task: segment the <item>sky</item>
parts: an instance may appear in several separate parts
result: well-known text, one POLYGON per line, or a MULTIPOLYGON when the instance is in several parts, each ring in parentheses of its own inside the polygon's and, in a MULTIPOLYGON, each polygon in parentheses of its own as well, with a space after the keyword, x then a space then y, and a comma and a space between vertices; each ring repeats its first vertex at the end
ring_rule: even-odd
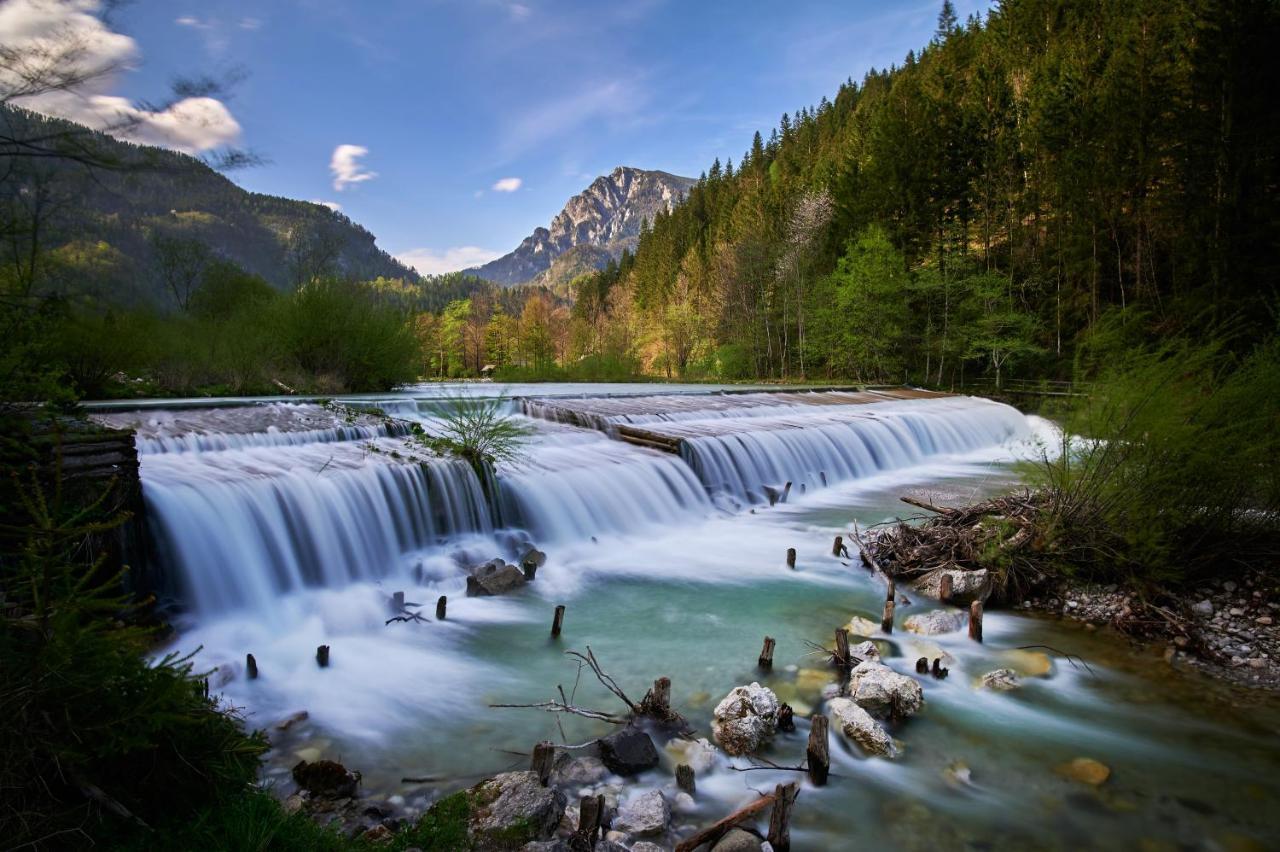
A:
MULTIPOLYGON (((767 136, 783 114, 834 96, 842 81, 897 62, 930 39, 942 0, 882 0, 693 2, 689 0, 567 1, 519 0, 137 0, 109 10, 98 0, 0 0, 0 44, 78 35, 88 62, 99 58, 113 69, 74 91, 45 95, 26 106, 92 123, 105 114, 131 116, 130 131, 141 140, 203 155, 229 145, 255 153, 263 163, 227 174, 245 189, 332 205, 376 235, 379 246, 428 275, 478 264, 510 251, 537 226, 546 225, 570 197, 620 164, 696 177, 716 158, 739 160, 757 129, 767 136), (166 102, 174 78, 204 75, 232 82, 225 90, 166 102)), ((956 0, 960 20, 991 7, 987 0, 956 0)))

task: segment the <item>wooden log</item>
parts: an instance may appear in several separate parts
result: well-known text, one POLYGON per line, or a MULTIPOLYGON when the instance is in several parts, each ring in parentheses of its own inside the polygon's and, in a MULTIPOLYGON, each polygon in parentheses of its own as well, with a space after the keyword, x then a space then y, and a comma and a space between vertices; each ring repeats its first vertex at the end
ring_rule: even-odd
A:
POLYGON ((949 508, 939 507, 930 503, 907 496, 900 497, 901 502, 932 512, 943 515, 948 515, 953 514, 956 510, 949 508))
POLYGON ((317 647, 316 654, 316 660, 320 668, 326 668, 329 666, 330 658, 330 646, 326 645, 321 645, 317 647))
POLYGON ((246 655, 246 668, 248 679, 257 679, 259 675, 259 672, 256 660, 253 654, 250 653, 246 655))
POLYGON ((847 670, 851 668, 851 656, 849 648, 849 632, 847 628, 839 628, 835 630, 836 653, 836 663, 839 668, 847 670))
POLYGON ((775 799, 771 816, 767 839, 775 852, 790 852, 790 821, 795 800, 798 794, 798 786, 795 782, 784 785, 780 784, 776 786, 774 794, 775 799))
POLYGON ((786 703, 782 703, 779 709, 776 720, 776 728, 781 731, 786 732, 793 732, 795 728, 793 707, 786 703))
POLYGON ((579 825, 573 839, 575 847, 583 848, 590 850, 594 848, 596 840, 601 836, 601 824, 605 809, 604 795, 590 796, 581 796, 580 802, 579 825))
POLYGON ((981 643, 983 640, 982 625, 983 611, 983 603, 979 600, 974 600, 970 606, 969 631, 969 638, 974 641, 981 643))
POLYGON ((812 783, 816 786, 824 786, 828 781, 830 765, 829 742, 829 720, 824 714, 812 714, 811 719, 811 727, 806 751, 808 775, 812 783))
POLYGON ((436 620, 446 620, 447 600, 447 596, 442 595, 439 598, 436 605, 436 620))
POLYGON ((758 660, 758 667, 763 670, 767 671, 772 669, 775 644, 775 640, 771 637, 766 636, 764 639, 763 647, 758 660))
POLYGON ((941 575, 939 582, 939 600, 944 603, 951 599, 953 592, 953 587, 954 577, 949 573, 945 573, 941 575))
POLYGON ((723 818, 712 825, 698 832, 676 845, 675 852, 692 852, 704 844, 712 846, 730 829, 746 819, 754 817, 775 802, 775 794, 767 794, 723 818))
POLYGON ((892 633, 893 627, 895 608, 895 603, 893 599, 890 599, 885 602, 884 607, 881 624, 882 631, 888 634, 892 633))
POLYGON ((692 796, 696 791, 696 786, 695 773, 692 767, 688 764, 677 764, 676 771, 676 782, 679 789, 692 796))
POLYGON ((919 674, 928 674, 930 670, 929 661, 927 657, 920 657, 916 663, 916 672, 919 674))
POLYGON ((561 634, 565 613, 566 607, 563 605, 559 605, 555 608, 551 630, 551 635, 558 638, 561 634))
POLYGON ((555 748, 553 743, 549 741, 541 741, 535 745, 531 762, 531 770, 537 774, 541 786, 547 786, 554 762, 555 754, 555 748))
POLYGON ((894 580, 891 577, 887 582, 886 601, 894 601, 896 594, 896 585, 894 580))

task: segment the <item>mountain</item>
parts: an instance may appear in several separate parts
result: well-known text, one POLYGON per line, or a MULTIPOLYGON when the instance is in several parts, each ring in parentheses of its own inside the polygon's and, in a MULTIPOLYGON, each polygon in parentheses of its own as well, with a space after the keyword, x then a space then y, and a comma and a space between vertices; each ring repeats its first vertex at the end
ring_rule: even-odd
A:
POLYGON ((539 227, 513 251, 502 257, 467 272, 506 286, 528 282, 551 269, 556 260, 578 248, 570 268, 585 271, 603 266, 609 258, 616 258, 625 249, 634 249, 643 221, 652 221, 660 210, 670 210, 682 200, 696 181, 661 171, 619 166, 608 175, 599 177, 584 191, 572 197, 547 228, 539 227))
POLYGON ((246 191, 199 159, 167 150, 125 142, 66 121, 10 107, 0 108, 0 137, 61 139, 68 149, 88 155, 39 161, 14 159, 15 172, 0 194, 0 206, 32 209, 36 193, 45 198, 41 249, 50 251, 54 266, 50 286, 61 292, 80 293, 118 303, 163 302, 166 297, 156 275, 158 238, 202 244, 212 257, 231 262, 284 290, 314 274, 330 274, 363 280, 381 277, 417 281, 419 276, 377 246, 374 235, 344 215, 320 204, 246 191))

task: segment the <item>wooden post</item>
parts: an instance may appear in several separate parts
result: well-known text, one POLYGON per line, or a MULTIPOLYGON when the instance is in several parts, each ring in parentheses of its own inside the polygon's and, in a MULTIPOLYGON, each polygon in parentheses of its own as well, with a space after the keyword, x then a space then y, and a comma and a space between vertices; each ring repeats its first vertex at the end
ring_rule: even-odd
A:
POLYGON ((600 825, 604 812, 604 798, 602 794, 597 796, 582 796, 580 801, 579 824, 575 840, 586 845, 582 848, 593 849, 597 838, 600 834, 600 825))
POLYGON ((951 599, 953 592, 953 587, 954 577, 949 573, 945 573, 941 575, 939 583, 939 600, 945 603, 951 599))
POLYGON ((833 544, 832 555, 836 557, 841 557, 848 558, 850 553, 844 544, 842 535, 836 535, 833 544))
POLYGON ((839 668, 846 670, 851 669, 851 656, 849 648, 849 633, 847 628, 839 628, 835 630, 836 653, 836 663, 839 668))
POLYGON ((319 645, 316 651, 316 660, 320 668, 326 668, 329 666, 330 656, 330 646, 326 645, 319 645))
POLYGON ((782 703, 779 709, 776 721, 776 726, 778 730, 785 732, 792 732, 795 730, 794 717, 794 710, 788 703, 782 703))
POLYGON ((891 601, 895 599, 896 595, 896 583, 892 578, 888 578, 887 581, 886 600, 891 601))
POLYGON ((980 643, 983 641, 982 625, 983 611, 983 603, 979 600, 974 600, 970 606, 969 633, 969 638, 980 643))
POLYGON ((775 852, 790 852, 790 839, 789 826, 792 810, 798 791, 798 785, 794 783, 784 785, 780 784, 775 788, 775 796, 767 838, 775 852))
POLYGON ((796 568, 796 564, 797 556, 795 548, 787 548, 786 558, 787 566, 793 570, 796 568))
POLYGON ((790 491, 792 487, 792 482, 788 481, 785 484, 780 502, 785 503, 789 496, 790 491))
POLYGON ((887 634, 892 633, 893 627, 895 608, 895 601, 891 598, 885 602, 881 625, 882 630, 887 634))
POLYGON ((676 780, 678 788, 691 796, 695 794, 696 788, 695 774, 693 768, 688 764, 677 764, 676 771, 676 780))
POLYGON ((927 657, 920 657, 916 663, 916 672, 919 674, 925 674, 929 673, 929 662, 927 657))
POLYGON ((949 669, 941 666, 941 658, 934 658, 931 671, 932 675, 935 679, 945 679, 949 673, 949 669))
POLYGON ((536 563, 526 561, 522 564, 522 568, 526 581, 534 581, 538 567, 536 563))
POLYGON ((436 605, 436 616, 437 620, 446 620, 447 600, 447 596, 442 595, 439 598, 436 605))
POLYGON ((482 592, 482 589, 477 578, 474 576, 468 576, 466 579, 466 596, 469 597, 480 596, 482 592))
POLYGON ((552 637, 557 637, 561 635, 566 606, 562 605, 558 605, 555 609, 551 631, 552 637))
POLYGON ((811 719, 811 726, 806 753, 807 757, 807 767, 810 780, 816 786, 824 786, 827 782, 830 766, 829 743, 829 720, 824 714, 812 714, 811 719))
POLYGON ((392 609, 394 613, 401 613, 405 608, 405 593, 402 591, 397 591, 393 593, 391 603, 392 609))
POLYGON ((764 639, 763 647, 758 660, 758 667, 766 671, 771 670, 773 663, 773 655, 775 647, 775 640, 771 637, 766 636, 764 639))
POLYGON ((554 744, 549 741, 542 741, 535 745, 532 757, 531 768, 537 775, 541 786, 547 786, 554 762, 555 752, 554 744))
POLYGON ((661 719, 665 719, 671 716, 670 702, 671 680, 667 677, 661 677, 655 680, 652 688, 642 701, 642 706, 646 714, 661 719))
POLYGON ((247 675, 250 680, 255 679, 259 676, 258 667, 254 655, 250 653, 246 655, 246 665, 247 675))

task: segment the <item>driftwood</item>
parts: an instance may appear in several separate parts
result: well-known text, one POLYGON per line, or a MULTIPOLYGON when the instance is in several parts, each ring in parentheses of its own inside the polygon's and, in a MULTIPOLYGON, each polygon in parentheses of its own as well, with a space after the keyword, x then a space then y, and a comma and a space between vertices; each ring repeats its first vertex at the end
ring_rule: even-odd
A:
POLYGON ((675 848, 675 852, 692 852, 704 843, 711 847, 732 828, 742 821, 756 816, 775 803, 775 794, 766 794, 679 843, 675 848))

